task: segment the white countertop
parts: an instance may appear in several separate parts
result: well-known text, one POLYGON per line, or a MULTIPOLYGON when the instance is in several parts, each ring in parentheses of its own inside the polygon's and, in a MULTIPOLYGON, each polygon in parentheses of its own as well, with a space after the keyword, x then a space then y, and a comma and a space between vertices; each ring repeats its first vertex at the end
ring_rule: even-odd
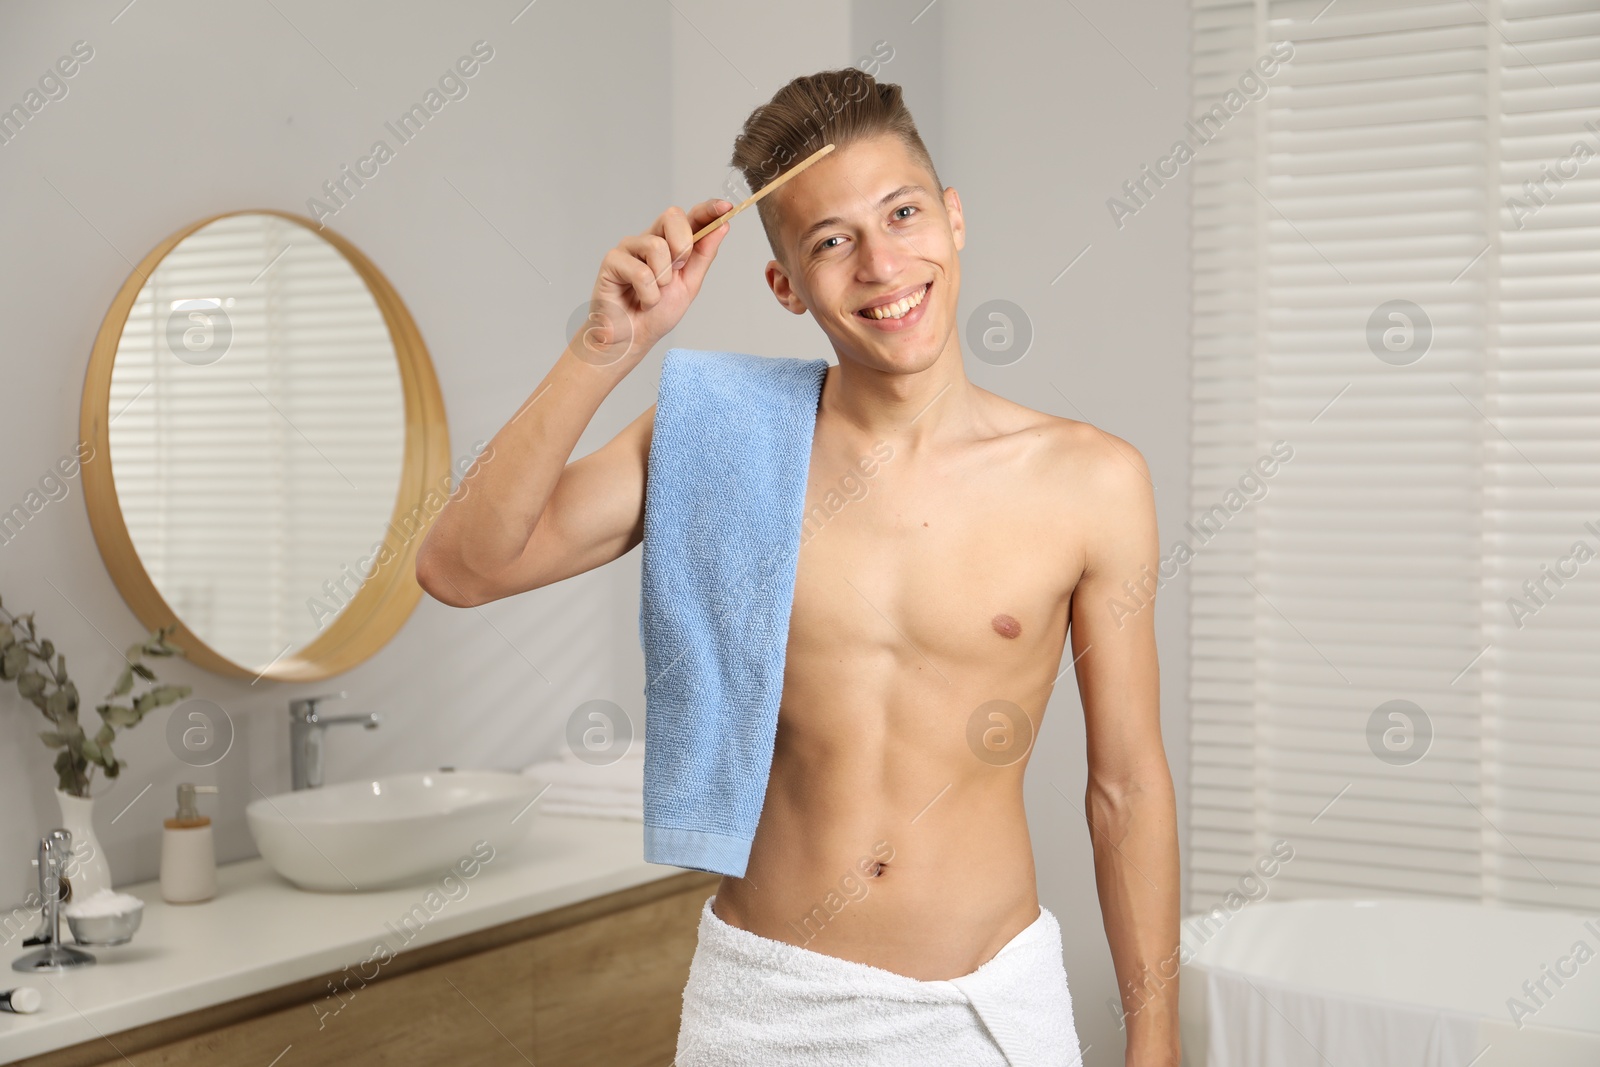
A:
MULTIPOLYGON (((498 850, 473 879, 458 878, 465 888, 440 892, 437 879, 394 889, 343 894, 302 891, 276 874, 260 858, 219 866, 217 896, 200 904, 172 905, 162 901, 158 880, 114 887, 146 901, 140 928, 126 945, 88 948, 98 963, 71 971, 25 974, 11 969, 12 960, 38 947, 21 947, 21 936, 4 950, 0 990, 26 985, 39 989, 44 1002, 36 1015, 0 1014, 0 1063, 7 1063, 362 963, 382 938, 394 954, 675 875, 683 869, 644 862, 642 823, 536 813, 521 844, 498 850), (439 892, 431 917, 408 943, 392 928, 432 891, 439 892)), ((74 944, 65 921, 61 922, 64 943, 74 944)), ((27 937, 37 929, 37 919, 27 920, 27 937)))

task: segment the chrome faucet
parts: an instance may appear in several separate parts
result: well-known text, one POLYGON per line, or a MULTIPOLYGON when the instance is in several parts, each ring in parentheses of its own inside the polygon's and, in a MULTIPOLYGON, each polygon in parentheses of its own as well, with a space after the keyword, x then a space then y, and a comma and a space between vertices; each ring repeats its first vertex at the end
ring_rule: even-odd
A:
POLYGON ((326 726, 343 724, 360 724, 369 730, 377 728, 381 721, 377 713, 329 717, 318 714, 317 707, 319 701, 347 698, 347 691, 294 699, 290 704, 291 730, 291 769, 293 790, 322 787, 323 783, 323 746, 326 726))
POLYGON ((42 948, 19 957, 12 964, 14 970, 31 973, 63 970, 96 964, 96 958, 89 953, 63 944, 60 938, 60 904, 63 880, 70 886, 70 876, 66 874, 71 862, 71 833, 63 827, 49 831, 40 841, 38 856, 42 927, 40 933, 25 941, 24 945, 43 944, 42 948))

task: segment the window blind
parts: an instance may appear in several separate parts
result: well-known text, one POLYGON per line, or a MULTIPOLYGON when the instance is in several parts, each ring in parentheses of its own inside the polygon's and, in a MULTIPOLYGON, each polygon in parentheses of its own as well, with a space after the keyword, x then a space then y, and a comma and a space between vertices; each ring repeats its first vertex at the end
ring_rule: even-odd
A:
POLYGON ((1207 540, 1192 540, 1190 910, 1209 910, 1281 838, 1296 848, 1271 885, 1279 896, 1433 896, 1591 911, 1600 904, 1600 561, 1578 558, 1600 550, 1600 0, 1193 2, 1193 119, 1198 125, 1272 44, 1289 41, 1293 56, 1197 150, 1192 165, 1193 512, 1227 517, 1207 540), (1293 453, 1235 512, 1228 495, 1275 446, 1293 453))

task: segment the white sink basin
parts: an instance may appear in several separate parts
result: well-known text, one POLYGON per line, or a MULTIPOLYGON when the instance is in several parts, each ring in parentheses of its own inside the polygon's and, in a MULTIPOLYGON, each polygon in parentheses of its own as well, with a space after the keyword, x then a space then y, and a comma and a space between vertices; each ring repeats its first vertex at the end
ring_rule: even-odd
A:
POLYGON ((303 889, 337 891, 380 889, 442 875, 462 861, 481 862, 488 851, 476 855, 473 848, 484 840, 498 851, 524 837, 536 813, 526 810, 545 785, 529 777, 500 771, 438 771, 394 775, 257 798, 246 807, 247 823, 263 859, 278 873, 303 889))

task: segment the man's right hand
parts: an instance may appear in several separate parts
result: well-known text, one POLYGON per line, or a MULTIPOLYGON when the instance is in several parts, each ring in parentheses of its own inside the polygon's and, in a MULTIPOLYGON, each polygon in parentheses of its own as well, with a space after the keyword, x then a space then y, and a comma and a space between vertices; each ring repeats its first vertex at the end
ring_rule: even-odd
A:
POLYGON ((733 206, 728 200, 711 199, 694 206, 687 214, 677 206, 666 209, 645 232, 625 238, 604 256, 592 293, 588 319, 568 347, 582 362, 631 370, 659 340, 676 326, 699 291, 705 275, 731 225, 727 222, 690 247, 692 234, 733 206))
POLYGON ((726 223, 690 248, 691 234, 733 206, 715 198, 684 212, 675 206, 662 213, 646 233, 629 237, 605 255, 591 298, 590 317, 530 396, 495 435, 431 525, 416 558, 416 580, 434 598, 459 607, 476 606, 571 577, 617 558, 642 541, 645 485, 655 409, 653 405, 597 451, 569 463, 573 449, 606 395, 684 315, 729 228, 726 223), (582 364, 617 368, 618 373, 596 375, 582 364), (684 264, 673 269, 674 252, 684 264))

